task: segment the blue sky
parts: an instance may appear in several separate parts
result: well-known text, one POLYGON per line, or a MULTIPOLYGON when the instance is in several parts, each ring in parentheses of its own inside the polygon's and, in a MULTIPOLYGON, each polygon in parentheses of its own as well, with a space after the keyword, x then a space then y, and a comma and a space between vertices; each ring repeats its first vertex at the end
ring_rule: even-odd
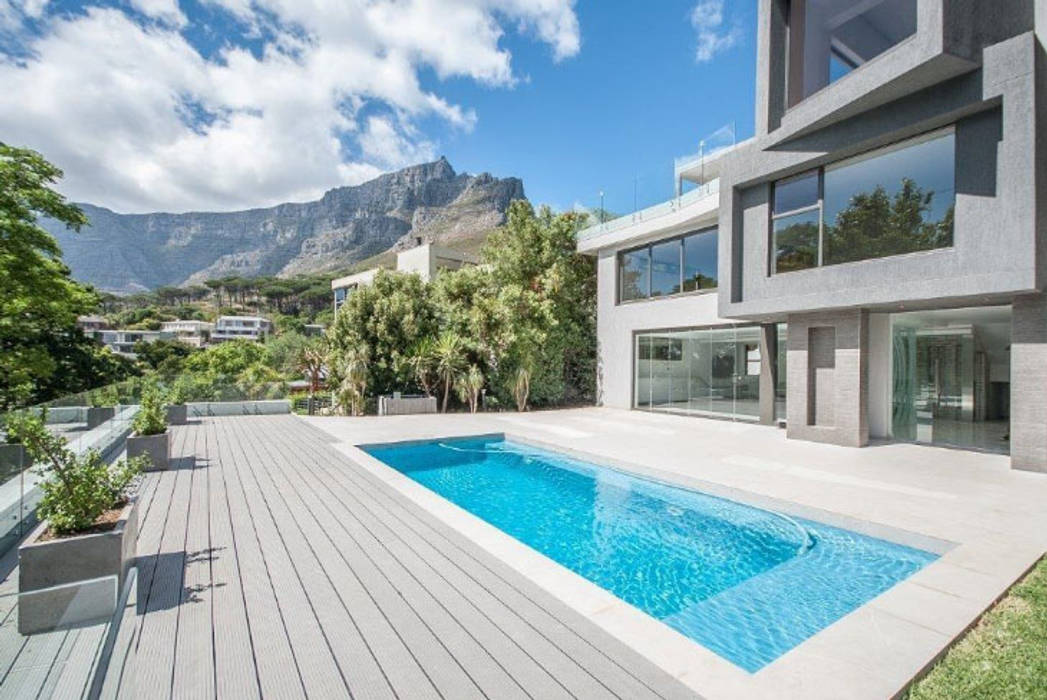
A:
POLYGON ((314 198, 330 187, 356 183, 405 165, 445 155, 458 170, 520 176, 532 201, 563 207, 598 204, 598 191, 605 190, 609 210, 629 208, 637 175, 641 203, 663 199, 672 192, 672 158, 697 151, 699 139, 732 122, 740 139, 752 134, 755 3, 745 0, 660 0, 656 3, 543 0, 0 0, 0 133, 0 141, 37 148, 67 172, 62 188, 70 197, 125 211, 227 210, 314 198))

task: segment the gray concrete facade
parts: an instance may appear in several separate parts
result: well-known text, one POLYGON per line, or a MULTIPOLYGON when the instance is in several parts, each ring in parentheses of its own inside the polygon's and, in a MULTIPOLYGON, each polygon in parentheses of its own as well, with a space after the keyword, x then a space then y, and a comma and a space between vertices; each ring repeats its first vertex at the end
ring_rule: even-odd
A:
MULTIPOLYGON (((808 7, 803 0, 760 0, 757 27, 755 136, 718 160, 718 292, 701 300, 684 298, 618 303, 616 256, 635 244, 679 234, 679 226, 660 232, 649 223, 622 231, 597 251, 589 240, 578 248, 599 256, 599 386, 603 405, 631 407, 636 332, 741 323, 761 324, 760 421, 774 423, 777 374, 774 323, 788 323, 786 400, 789 437, 854 446, 866 445, 870 437, 892 438, 892 313, 1009 305, 1013 306, 1008 441, 1014 468, 1047 471, 1047 358, 1047 108, 1047 3, 1024 0, 915 0, 915 29, 838 79, 811 90, 797 86, 810 77, 797 67, 819 49, 804 46, 804 25, 789 26, 808 7), (954 180, 951 241, 936 248, 833 264, 821 259, 811 268, 776 273, 772 211, 775 181, 828 167, 946 133, 952 135, 954 180)), ((826 218, 824 184, 819 184, 819 222, 826 218)))

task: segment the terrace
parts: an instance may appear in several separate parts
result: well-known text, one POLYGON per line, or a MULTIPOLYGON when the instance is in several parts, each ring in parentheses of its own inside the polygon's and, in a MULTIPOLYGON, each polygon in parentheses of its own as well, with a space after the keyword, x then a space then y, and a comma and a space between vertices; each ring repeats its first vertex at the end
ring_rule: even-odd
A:
POLYGON ((603 697, 886 697, 898 693, 1032 566, 1047 548, 1047 483, 1041 475, 1011 471, 1005 457, 910 445, 884 445, 864 450, 790 441, 776 428, 606 409, 583 409, 534 413, 305 419, 289 415, 203 417, 173 429, 175 468, 147 475, 141 486, 137 573, 126 590, 127 601, 113 621, 25 637, 17 634, 17 563, 13 549, 3 558, 0 591, 0 697, 354 696, 359 697, 603 697), (372 458, 358 444, 494 433, 513 435, 673 483, 934 551, 941 558, 753 674, 742 670, 372 458))

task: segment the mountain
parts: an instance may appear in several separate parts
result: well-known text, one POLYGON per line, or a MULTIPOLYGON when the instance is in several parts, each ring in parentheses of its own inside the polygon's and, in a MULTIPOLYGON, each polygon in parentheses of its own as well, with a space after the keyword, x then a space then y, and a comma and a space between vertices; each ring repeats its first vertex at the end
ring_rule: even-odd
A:
POLYGON ((183 213, 120 214, 89 204, 80 204, 91 223, 78 234, 53 221, 41 222, 57 239, 75 278, 108 292, 127 293, 165 286, 179 286, 225 276, 289 275, 345 269, 355 263, 388 250, 409 247, 417 242, 468 243, 503 223, 509 202, 524 197, 523 182, 517 178, 498 179, 488 174, 457 174, 446 159, 412 166, 358 185, 331 189, 318 201, 283 204, 268 208, 224 213, 183 213))

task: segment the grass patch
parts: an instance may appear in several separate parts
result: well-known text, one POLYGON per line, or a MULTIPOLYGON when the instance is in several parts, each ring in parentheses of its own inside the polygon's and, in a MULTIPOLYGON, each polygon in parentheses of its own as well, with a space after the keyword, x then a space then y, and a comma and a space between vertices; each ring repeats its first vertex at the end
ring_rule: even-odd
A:
POLYGON ((928 675, 913 686, 907 697, 913 700, 996 699, 1047 699, 1047 558, 1043 558, 964 638, 956 644, 928 675))

